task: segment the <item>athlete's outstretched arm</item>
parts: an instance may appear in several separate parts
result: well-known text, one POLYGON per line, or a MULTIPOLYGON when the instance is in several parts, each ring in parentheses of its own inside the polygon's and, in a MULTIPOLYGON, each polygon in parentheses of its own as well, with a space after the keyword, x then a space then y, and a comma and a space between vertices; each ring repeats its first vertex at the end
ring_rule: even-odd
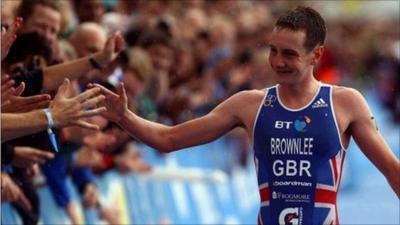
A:
POLYGON ((355 90, 351 90, 350 93, 349 102, 353 107, 351 108, 352 112, 352 119, 349 128, 352 136, 360 148, 370 161, 381 171, 388 181, 392 188, 400 199, 400 162, 385 141, 379 131, 373 116, 365 100, 361 94, 355 90))
POLYGON ((124 129, 132 136, 152 147, 162 152, 169 152, 183 148, 206 143, 216 139, 237 126, 241 125, 240 119, 235 115, 237 110, 240 106, 236 105, 240 101, 236 95, 222 103, 207 115, 175 126, 167 126, 143 119, 136 115, 127 108, 127 97, 122 83, 117 87, 118 95, 115 94, 98 84, 90 85, 89 87, 97 86, 101 88, 102 94, 106 96, 105 105, 107 111, 103 113, 105 117, 115 122, 124 129))

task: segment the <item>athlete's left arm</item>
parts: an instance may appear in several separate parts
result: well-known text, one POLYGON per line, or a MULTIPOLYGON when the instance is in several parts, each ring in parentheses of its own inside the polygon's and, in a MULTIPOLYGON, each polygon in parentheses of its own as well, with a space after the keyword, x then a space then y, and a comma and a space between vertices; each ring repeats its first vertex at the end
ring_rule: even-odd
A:
POLYGON ((349 112, 350 120, 349 129, 350 133, 362 151, 373 164, 381 171, 388 181, 392 188, 400 199, 400 161, 386 143, 379 131, 373 116, 364 97, 357 91, 349 88, 347 98, 349 100, 348 104, 354 106, 345 111, 349 112))

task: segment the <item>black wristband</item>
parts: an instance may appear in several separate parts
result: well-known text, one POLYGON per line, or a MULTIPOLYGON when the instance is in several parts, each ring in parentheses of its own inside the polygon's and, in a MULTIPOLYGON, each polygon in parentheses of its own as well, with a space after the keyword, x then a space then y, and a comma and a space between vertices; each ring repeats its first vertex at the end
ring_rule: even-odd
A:
POLYGON ((91 56, 89 59, 90 64, 94 67, 93 68, 101 70, 102 69, 104 68, 91 56))

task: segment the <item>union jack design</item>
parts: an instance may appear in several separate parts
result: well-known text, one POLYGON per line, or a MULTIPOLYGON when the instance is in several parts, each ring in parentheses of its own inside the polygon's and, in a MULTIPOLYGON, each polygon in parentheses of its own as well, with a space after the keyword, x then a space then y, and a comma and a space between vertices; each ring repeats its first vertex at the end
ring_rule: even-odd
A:
POLYGON ((325 216, 325 220, 317 222, 320 224, 339 224, 336 201, 337 199, 337 194, 340 184, 346 151, 342 149, 337 155, 329 160, 329 169, 327 170, 332 173, 320 173, 320 175, 324 175, 328 176, 328 179, 332 179, 330 183, 325 183, 324 184, 322 180, 318 180, 321 176, 317 176, 317 180, 315 195, 315 205, 317 212, 322 210, 318 210, 318 208, 324 208, 329 210, 323 210, 327 213, 325 216))
MULTIPOLYGON (((338 154, 330 159, 319 171, 321 171, 317 176, 317 182, 315 188, 315 192, 314 207, 315 213, 313 216, 313 224, 335 225, 339 224, 339 220, 337 210, 337 194, 340 184, 346 152, 346 151, 342 149, 338 153, 338 154)), ((261 203, 260 207, 266 207, 270 206, 270 202, 273 197, 274 193, 270 190, 268 182, 259 185, 259 192, 261 203)), ((260 212, 257 219, 258 225, 265 225, 260 212)))
POLYGON ((346 152, 341 140, 339 128, 335 116, 332 98, 332 86, 321 84, 319 90, 308 104, 299 109, 292 109, 283 105, 280 99, 277 86, 271 88, 267 90, 266 96, 276 96, 274 107, 267 107, 261 103, 257 116, 253 132, 254 138, 253 146, 255 153, 255 163, 259 186, 259 193, 261 202, 260 211, 256 222, 260 225, 275 224, 302 225, 308 224, 319 225, 328 225, 339 224, 337 209, 337 194, 340 184, 346 152), (308 118, 309 123, 297 118, 308 118))

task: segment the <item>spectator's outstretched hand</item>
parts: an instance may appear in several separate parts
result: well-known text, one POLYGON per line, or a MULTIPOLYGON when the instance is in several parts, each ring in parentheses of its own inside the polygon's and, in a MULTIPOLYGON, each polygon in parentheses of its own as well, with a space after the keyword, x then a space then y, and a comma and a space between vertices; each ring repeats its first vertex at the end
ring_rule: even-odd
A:
POLYGON ((89 84, 88 87, 91 88, 100 88, 101 92, 105 97, 106 98, 104 102, 103 101, 103 106, 105 106, 107 110, 101 114, 108 119, 117 123, 120 121, 122 115, 128 111, 127 98, 126 91, 123 83, 120 83, 117 88, 117 94, 116 94, 104 87, 98 84, 89 84))
POLYGON ((125 43, 122 34, 118 31, 116 32, 115 32, 108 38, 104 48, 101 52, 101 59, 100 63, 104 66, 108 65, 110 63, 117 58, 118 54, 124 49, 125 43))
POLYGON ((53 100, 50 104, 50 111, 52 112, 54 123, 56 127, 62 127, 75 125, 79 126, 83 128, 95 129, 99 129, 97 125, 86 122, 82 118, 90 117, 96 115, 100 114, 105 111, 106 111, 106 107, 98 107, 99 104, 100 106, 106 97, 100 93, 100 88, 96 87, 88 90, 74 97, 70 98, 67 97, 67 92, 69 88, 70 82, 68 79, 65 79, 63 83, 59 88, 57 93, 53 100))
POLYGON ((17 185, 8 175, 8 174, 2 172, 1 175, 1 196, 2 202, 16 202, 20 204, 26 209, 30 211, 32 207, 28 199, 17 185))
POLYGON ((9 98, 10 96, 14 95, 15 91, 15 89, 13 86, 15 83, 15 81, 11 79, 10 78, 8 74, 1 76, 1 106, 6 105, 10 103, 9 98))
POLYGON ((32 166, 37 163, 39 164, 43 164, 47 160, 53 159, 54 158, 54 154, 50 152, 38 149, 31 147, 27 147, 17 146, 15 147, 14 148, 14 155, 13 159, 12 164, 17 167, 27 168, 32 166))
POLYGON ((21 26, 22 22, 22 18, 21 17, 17 17, 14 22, 7 31, 5 28, 2 28, 1 33, 1 60, 2 60, 6 57, 11 46, 14 41, 15 41, 16 37, 16 33, 21 26))
POLYGON ((49 94, 44 94, 25 97, 20 96, 25 88, 25 83, 23 82, 16 88, 9 86, 14 84, 14 80, 6 80, 9 78, 5 78, 6 82, 2 86, 2 102, 1 107, 2 105, 1 112, 4 113, 19 113, 31 111, 35 109, 39 109, 48 107, 51 98, 49 94))

